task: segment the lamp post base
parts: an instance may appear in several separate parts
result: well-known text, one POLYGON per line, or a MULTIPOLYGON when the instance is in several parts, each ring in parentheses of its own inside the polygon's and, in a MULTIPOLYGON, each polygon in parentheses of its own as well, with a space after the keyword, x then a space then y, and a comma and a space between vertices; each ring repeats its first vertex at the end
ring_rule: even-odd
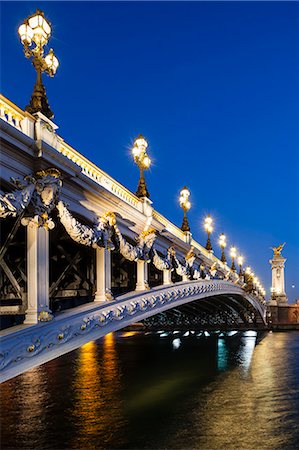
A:
POLYGON ((40 112, 50 119, 54 117, 54 115, 51 109, 50 108, 46 94, 46 90, 43 84, 38 84, 36 83, 34 87, 34 91, 33 91, 29 105, 26 106, 25 110, 32 114, 39 112, 40 112))

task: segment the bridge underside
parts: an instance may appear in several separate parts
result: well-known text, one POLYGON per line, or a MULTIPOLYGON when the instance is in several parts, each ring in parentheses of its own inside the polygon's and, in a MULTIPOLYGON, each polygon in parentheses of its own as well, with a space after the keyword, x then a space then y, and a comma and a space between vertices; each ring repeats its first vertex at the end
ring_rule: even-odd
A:
POLYGON ((218 330, 243 329, 264 327, 264 322, 261 316, 253 306, 241 295, 234 294, 232 295, 215 295, 196 300, 191 303, 186 304, 164 311, 142 321, 145 328, 153 330, 167 330, 180 329, 185 330, 189 329, 204 330, 218 330))

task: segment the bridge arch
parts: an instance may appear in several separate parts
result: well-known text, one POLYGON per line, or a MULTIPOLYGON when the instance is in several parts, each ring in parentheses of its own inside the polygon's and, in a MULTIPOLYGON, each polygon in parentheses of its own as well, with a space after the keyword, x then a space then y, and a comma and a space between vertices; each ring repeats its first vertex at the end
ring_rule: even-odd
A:
MULTIPOLYGON (((200 312, 202 306, 206 307, 208 301, 210 309, 212 303, 216 309, 219 302, 226 302, 230 298, 229 308, 233 308, 236 313, 240 312, 247 305, 248 311, 254 311, 256 322, 251 321, 252 327, 266 327, 264 308, 254 297, 245 293, 240 287, 224 281, 216 280, 201 280, 178 283, 171 286, 158 287, 146 292, 139 293, 135 291, 124 295, 113 301, 96 306, 92 305, 84 305, 74 310, 67 311, 56 316, 52 321, 15 332, 13 338, 7 329, 7 334, 2 337, 2 352, 0 360, 1 377, 3 381, 34 367, 75 349, 92 340, 98 339, 106 334, 116 331, 156 315, 179 310, 188 306, 195 307, 200 312)), ((238 324, 236 322, 232 325, 237 328, 238 324)))

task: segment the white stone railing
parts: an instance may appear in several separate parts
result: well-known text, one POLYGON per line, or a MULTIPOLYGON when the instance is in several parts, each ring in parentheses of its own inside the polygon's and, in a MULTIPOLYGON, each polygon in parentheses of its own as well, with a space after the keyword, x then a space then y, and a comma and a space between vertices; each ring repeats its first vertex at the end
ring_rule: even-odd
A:
POLYGON ((23 111, 7 99, 4 96, 0 95, 0 117, 5 121, 9 123, 9 124, 22 131, 21 125, 21 121, 26 117, 24 111, 23 111))
POLYGON ((136 196, 106 173, 94 164, 65 142, 61 140, 60 145, 57 150, 80 167, 83 174, 90 178, 98 184, 108 190, 115 195, 139 210, 141 210, 140 201, 136 196))

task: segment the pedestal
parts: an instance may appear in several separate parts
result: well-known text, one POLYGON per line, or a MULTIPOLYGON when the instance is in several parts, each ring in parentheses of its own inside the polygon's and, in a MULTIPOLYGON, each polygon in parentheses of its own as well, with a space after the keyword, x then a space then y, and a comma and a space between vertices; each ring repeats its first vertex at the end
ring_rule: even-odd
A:
POLYGON ((114 299, 113 298, 111 287, 111 252, 105 248, 101 248, 97 247, 96 250, 96 284, 97 288, 94 301, 97 302, 102 302, 114 299))
POLYGON ((44 321, 51 320, 52 316, 49 307, 49 232, 43 228, 27 226, 27 295, 28 307, 26 311, 25 324, 33 324, 38 322, 38 320, 44 321))
POLYGON ((149 289, 148 278, 148 265, 145 261, 139 260, 137 262, 137 276, 136 291, 142 291, 147 290, 149 289))
POLYGON ((272 285, 271 290, 272 292, 271 301, 275 301, 279 304, 287 304, 287 297, 285 291, 284 267, 286 259, 280 254, 278 255, 274 255, 272 259, 269 261, 271 265, 272 271, 272 285))

